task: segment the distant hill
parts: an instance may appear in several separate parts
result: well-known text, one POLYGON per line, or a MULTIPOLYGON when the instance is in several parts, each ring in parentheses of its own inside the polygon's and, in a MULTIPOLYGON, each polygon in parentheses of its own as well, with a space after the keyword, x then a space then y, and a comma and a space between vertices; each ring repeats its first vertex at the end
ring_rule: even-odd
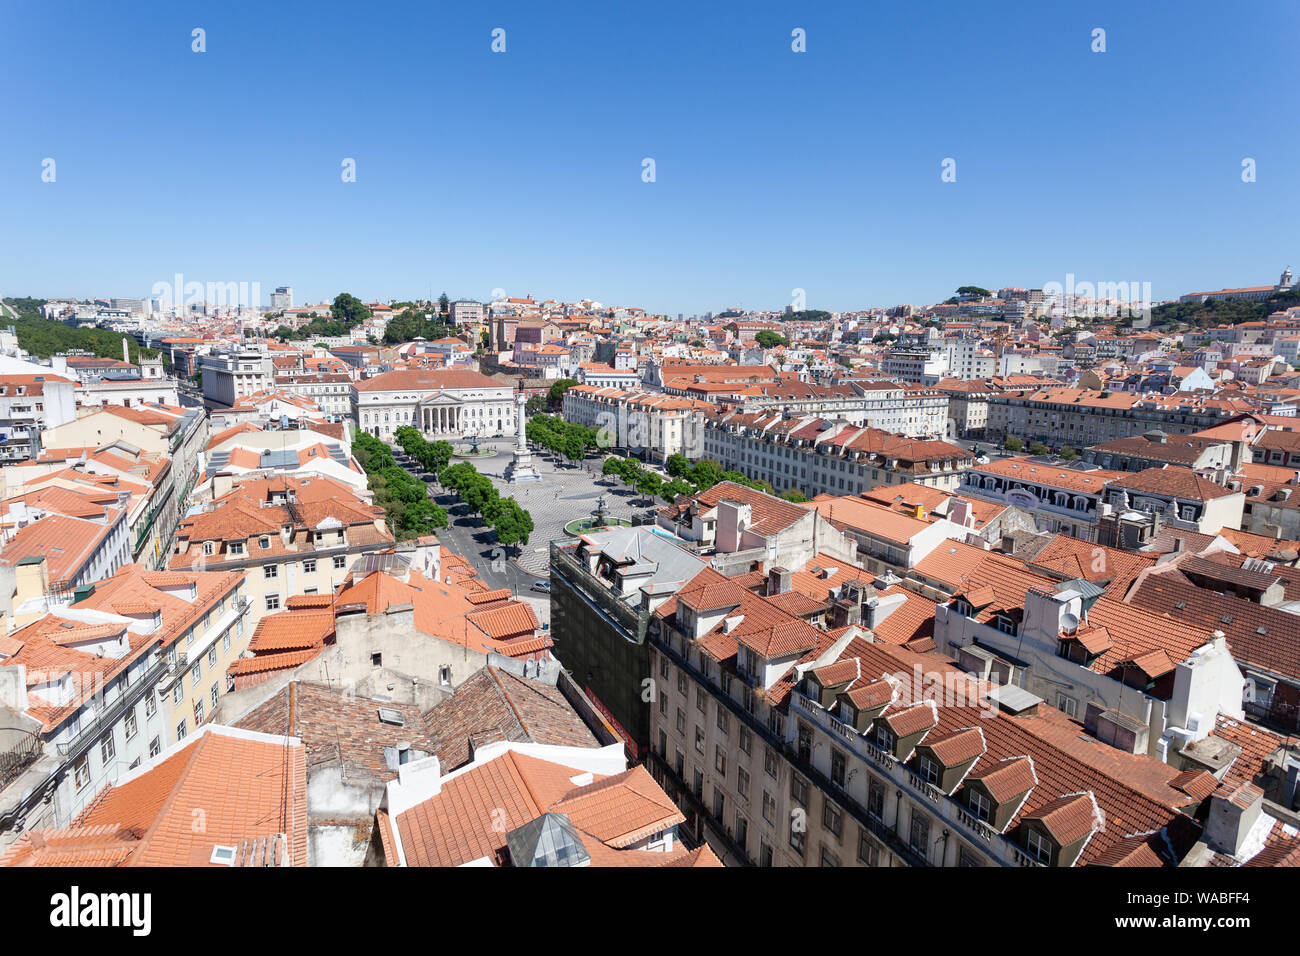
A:
POLYGON ((1265 300, 1256 301, 1242 299, 1210 300, 1200 303, 1169 303, 1152 308, 1152 326, 1162 326, 1184 324, 1201 329, 1264 319, 1271 313, 1300 305, 1300 292, 1290 291, 1283 293, 1277 293, 1265 300))

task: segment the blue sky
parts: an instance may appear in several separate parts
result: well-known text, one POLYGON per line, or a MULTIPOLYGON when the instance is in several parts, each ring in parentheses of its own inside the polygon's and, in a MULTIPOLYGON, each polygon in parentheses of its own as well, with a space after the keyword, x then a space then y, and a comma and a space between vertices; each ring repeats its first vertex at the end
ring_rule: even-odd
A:
POLYGON ((1285 265, 1300 272, 1300 126, 1293 68, 1300 4, 1280 3, 686 3, 322 3, 0 3, 4 43, 0 164, 0 291, 7 295, 143 295, 179 271, 189 281, 291 284, 300 303, 348 291, 367 299, 506 294, 595 299, 673 313, 783 307, 800 287, 811 309, 936 302, 960 284, 1039 286, 1067 280, 1150 282, 1157 299, 1205 288, 1272 283, 1285 265), (957 182, 940 182, 941 160, 956 159, 957 182), (191 52, 192 28, 206 29, 206 53, 191 52), (491 30, 506 29, 506 53, 491 52, 491 30), (341 182, 342 159, 356 159, 357 182, 341 182), (793 28, 806 30, 807 53, 791 52, 793 28), (1241 182, 1244 157, 1256 160, 1257 182, 1241 182), (1090 51, 1095 27, 1106 29, 1106 53, 1090 51), (642 158, 656 160, 656 182, 642 182, 642 158), (56 160, 56 182, 40 181, 44 158, 56 160))

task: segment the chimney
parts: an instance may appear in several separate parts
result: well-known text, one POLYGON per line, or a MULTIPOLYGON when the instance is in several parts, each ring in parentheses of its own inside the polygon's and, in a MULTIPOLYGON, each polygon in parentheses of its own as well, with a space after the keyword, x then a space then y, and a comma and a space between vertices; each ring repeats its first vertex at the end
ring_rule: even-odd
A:
POLYGON ((1205 827, 1205 835, 1208 844, 1217 851, 1233 856, 1240 852, 1250 831, 1262 813, 1263 791, 1255 785, 1243 782, 1234 787, 1222 785, 1211 795, 1209 815, 1205 827))
POLYGON ((1178 554, 1183 553, 1186 549, 1186 539, 1182 537, 1176 537, 1174 540, 1174 548, 1173 553, 1178 554))
POLYGON ((782 567, 772 567, 768 573, 767 596, 774 596, 790 592, 792 574, 789 569, 782 567))
POLYGON ((126 336, 123 336, 122 343, 123 357, 123 361, 129 364, 130 363, 128 342, 126 336))

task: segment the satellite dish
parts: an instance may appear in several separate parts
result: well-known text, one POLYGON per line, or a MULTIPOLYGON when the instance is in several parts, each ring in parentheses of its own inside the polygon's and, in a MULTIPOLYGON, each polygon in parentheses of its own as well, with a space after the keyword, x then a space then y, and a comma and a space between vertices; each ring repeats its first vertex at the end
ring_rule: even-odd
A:
POLYGON ((1079 619, 1077 615, 1068 612, 1061 617, 1062 632, 1072 634, 1077 630, 1079 623, 1079 619))

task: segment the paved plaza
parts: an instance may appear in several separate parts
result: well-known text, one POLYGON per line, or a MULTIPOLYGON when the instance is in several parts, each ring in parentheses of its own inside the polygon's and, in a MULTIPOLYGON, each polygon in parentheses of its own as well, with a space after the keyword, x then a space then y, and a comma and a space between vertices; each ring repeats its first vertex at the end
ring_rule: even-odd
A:
MULTIPOLYGON (((467 460, 483 475, 490 478, 501 496, 513 498, 531 515, 535 529, 528 543, 513 561, 514 549, 503 549, 496 541, 495 533, 481 518, 471 515, 455 495, 438 493, 435 499, 449 511, 450 527, 439 531, 439 537, 449 548, 470 560, 483 578, 494 586, 511 588, 523 596, 536 578, 548 578, 549 544, 552 540, 568 540, 563 526, 574 519, 589 517, 603 493, 608 513, 614 517, 630 518, 633 513, 647 511, 646 499, 615 480, 600 476, 602 457, 593 457, 579 464, 553 460, 543 452, 533 451, 533 464, 543 480, 514 486, 505 481, 504 474, 512 459, 513 442, 503 440, 481 446, 485 450, 495 447, 498 454, 492 457, 453 458, 452 464, 467 460)), ((663 504, 655 498, 654 508, 663 504)), ((430 491, 441 491, 434 484, 430 491)))

